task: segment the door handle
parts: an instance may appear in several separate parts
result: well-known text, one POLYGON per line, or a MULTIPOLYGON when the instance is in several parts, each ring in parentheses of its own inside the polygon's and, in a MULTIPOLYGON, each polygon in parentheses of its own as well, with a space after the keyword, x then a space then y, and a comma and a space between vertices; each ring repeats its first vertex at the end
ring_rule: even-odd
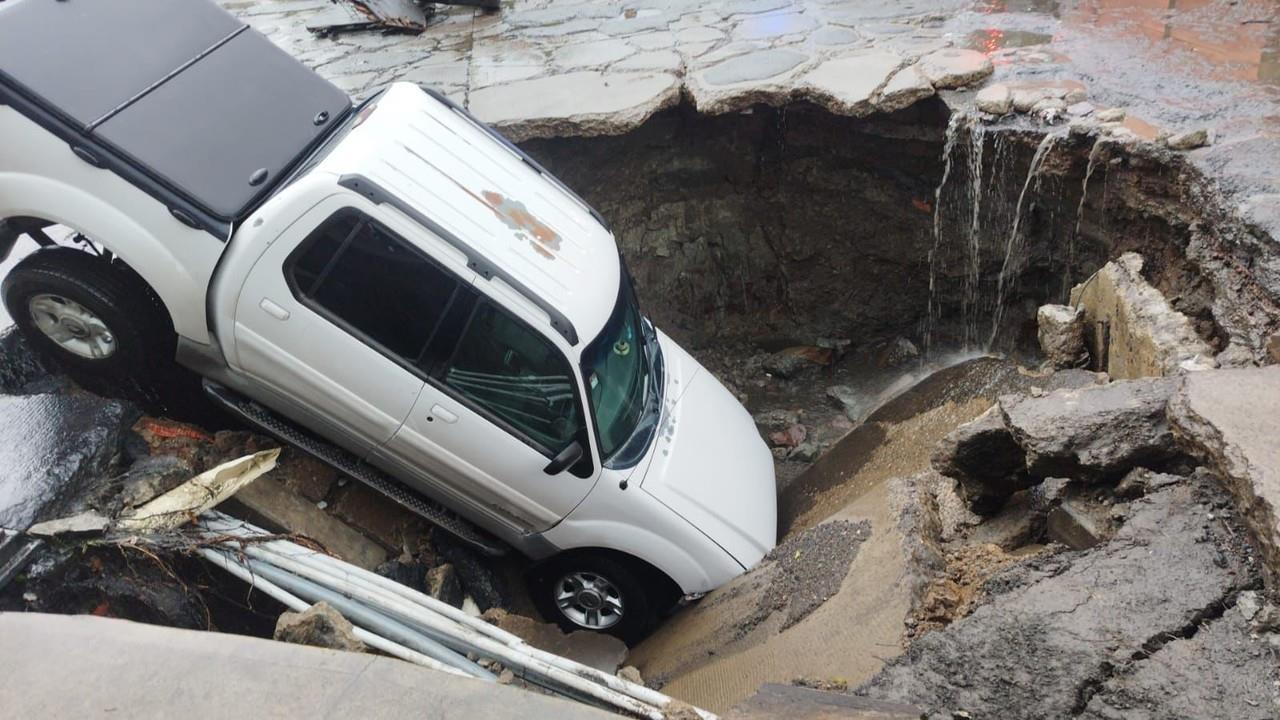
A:
POLYGON ((458 420, 458 416, 440 405, 435 403, 430 411, 429 421, 437 418, 443 422, 452 424, 458 420))
POLYGON ((289 311, 267 298, 263 298, 260 302, 260 308, 269 315, 274 318, 281 321, 285 321, 289 319, 290 315, 289 311))

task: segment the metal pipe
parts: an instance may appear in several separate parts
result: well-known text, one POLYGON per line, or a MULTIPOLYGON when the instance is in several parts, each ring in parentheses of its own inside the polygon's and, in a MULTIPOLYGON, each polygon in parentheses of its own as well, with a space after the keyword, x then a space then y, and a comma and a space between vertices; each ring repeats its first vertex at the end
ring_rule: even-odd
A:
MULTIPOLYGON (((515 670, 523 670, 545 679, 552 685, 561 685, 631 713, 647 717, 661 717, 661 709, 673 703, 672 698, 648 688, 530 646, 520 638, 449 605, 393 581, 331 557, 284 540, 272 540, 245 546, 245 551, 276 555, 281 567, 340 587, 348 597, 385 609, 450 644, 501 662, 515 670)), ((265 531, 218 513, 207 513, 203 522, 211 531, 242 538, 250 538, 265 531)), ((707 720, 715 720, 713 714, 698 709, 698 714, 707 720)))
POLYGON ((415 629, 381 614, 376 610, 366 606, 307 578, 294 575, 268 562, 249 558, 242 561, 251 571, 283 589, 311 602, 325 601, 354 623, 358 623, 394 641, 456 669, 472 677, 491 681, 496 679, 493 674, 475 665, 464 657, 415 629))
MULTIPOLYGON (((228 556, 207 548, 199 551, 207 560, 254 588, 264 592, 295 612, 300 612, 309 608, 310 604, 277 586, 264 578, 254 576, 250 571, 228 556)), ((356 638, 378 650, 400 659, 432 669, 462 677, 470 678, 471 676, 443 663, 373 633, 356 625, 353 630, 356 638)))

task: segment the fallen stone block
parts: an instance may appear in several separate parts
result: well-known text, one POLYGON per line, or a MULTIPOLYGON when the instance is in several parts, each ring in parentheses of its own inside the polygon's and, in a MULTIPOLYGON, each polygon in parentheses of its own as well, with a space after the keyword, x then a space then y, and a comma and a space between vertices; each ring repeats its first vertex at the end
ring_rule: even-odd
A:
POLYGON ((1048 515, 1046 523, 1046 534, 1048 539, 1066 546, 1073 550, 1084 550, 1095 546, 1104 541, 1110 534, 1110 529, 1105 517, 1076 501, 1068 500, 1052 510, 1048 515))
POLYGON ((975 98, 975 105, 980 111, 996 115, 1004 115, 1010 112, 1013 108, 1012 94, 1008 86, 1000 83, 987 86, 980 90, 975 98))
POLYGON ((1136 466, 1159 467, 1180 456, 1165 416, 1168 400, 1177 385, 1175 379, 1147 378, 1084 388, 1059 390, 1040 397, 1009 395, 1000 397, 999 407, 1005 425, 1025 455, 1026 472, 1032 477, 1080 477, 1099 480, 1117 478, 1136 466))
POLYGON ((1085 338, 1097 367, 1116 379, 1174 375, 1189 371, 1208 369, 1215 366, 1213 349, 1197 334, 1190 320, 1172 307, 1161 292, 1149 284, 1142 275, 1143 258, 1135 253, 1127 253, 1108 263, 1092 277, 1072 290, 1070 303, 1084 309, 1085 338))
POLYGON ((355 637, 353 624, 327 603, 319 602, 302 612, 285 612, 280 615, 273 636, 276 640, 291 643, 354 652, 363 652, 368 648, 355 637))
POLYGON ((821 348, 814 346, 797 346, 779 351, 767 357, 763 364, 765 371, 782 378, 787 379, 795 378, 807 371, 830 364, 833 357, 833 350, 828 348, 821 348))
POLYGON ((1087 357, 1084 336, 1084 310, 1066 305, 1051 305, 1040 306, 1037 313, 1038 339, 1046 360, 1052 367, 1060 369, 1079 367, 1087 357))
POLYGON ((958 480, 961 497, 976 511, 985 514, 995 511, 1008 495, 1035 483, 1025 474, 1026 456, 1005 423, 999 406, 993 406, 981 416, 951 432, 936 447, 931 458, 932 465, 939 473, 958 480))
POLYGON ((329 552, 346 561, 368 570, 373 570, 386 560, 387 553, 376 543, 366 538, 357 531, 286 488, 271 478, 262 478, 236 493, 233 502, 248 512, 248 519, 258 524, 302 535, 319 543, 329 552))
POLYGON ((1168 416, 1179 443, 1221 476, 1249 533, 1264 560, 1264 578, 1272 592, 1280 591, 1280 365, 1263 368, 1215 371, 1188 375, 1169 403, 1168 416))
POLYGON ((773 720, 778 717, 795 720, 917 720, 923 716, 919 707, 899 702, 888 702, 850 695, 846 693, 770 683, 763 685, 753 696, 733 707, 724 716, 725 720, 773 720))

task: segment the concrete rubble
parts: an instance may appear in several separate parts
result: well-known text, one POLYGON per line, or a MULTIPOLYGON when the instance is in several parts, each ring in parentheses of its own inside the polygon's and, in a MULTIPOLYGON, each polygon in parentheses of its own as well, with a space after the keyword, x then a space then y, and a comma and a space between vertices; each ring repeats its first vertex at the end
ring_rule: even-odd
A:
POLYGON ((273 637, 278 641, 351 652, 366 652, 367 646, 355 637, 352 623, 326 603, 319 602, 302 612, 284 612, 278 618, 273 637))
POLYGON ((1090 331, 1085 333, 1090 351, 1099 369, 1118 379, 1174 374, 1214 367, 1214 352, 1196 332, 1188 318, 1172 308, 1163 294, 1149 284, 1142 274, 1144 259, 1136 253, 1127 253, 1102 267, 1093 277, 1072 289, 1072 305, 1083 309, 1083 322, 1090 331))

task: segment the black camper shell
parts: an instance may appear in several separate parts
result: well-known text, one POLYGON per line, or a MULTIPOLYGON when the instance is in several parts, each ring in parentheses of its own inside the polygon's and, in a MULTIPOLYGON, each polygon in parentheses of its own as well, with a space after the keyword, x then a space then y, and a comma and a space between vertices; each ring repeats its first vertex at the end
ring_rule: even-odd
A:
POLYGON ((249 214, 352 109, 348 96, 209 0, 0 0, 0 105, 10 105, 68 143, 72 151, 85 162, 117 174, 164 203, 179 220, 226 240, 235 224, 249 214))

